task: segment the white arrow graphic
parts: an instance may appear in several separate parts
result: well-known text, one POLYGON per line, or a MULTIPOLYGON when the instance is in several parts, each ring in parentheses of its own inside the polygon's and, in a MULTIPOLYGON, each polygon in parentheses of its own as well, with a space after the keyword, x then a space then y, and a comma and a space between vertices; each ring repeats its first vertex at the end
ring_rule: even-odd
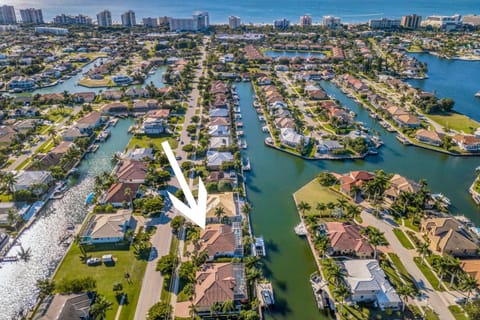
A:
POLYGON ((180 168, 172 150, 169 145, 168 141, 163 141, 162 146, 183 192, 188 203, 188 206, 181 201, 169 192, 168 193, 174 207, 186 217, 203 229, 205 229, 206 219, 207 192, 201 178, 199 178, 198 195, 198 203, 196 202, 194 197, 180 168))

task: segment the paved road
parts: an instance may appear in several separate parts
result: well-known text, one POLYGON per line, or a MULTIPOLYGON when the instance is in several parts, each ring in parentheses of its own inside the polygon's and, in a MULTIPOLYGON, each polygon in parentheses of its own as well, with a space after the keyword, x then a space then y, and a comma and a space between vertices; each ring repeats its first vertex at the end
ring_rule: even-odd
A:
MULTIPOLYGON (((17 157, 14 157, 15 161, 11 164, 5 169, 3 170, 9 172, 15 170, 23 161, 29 157, 33 156, 38 149, 47 141, 49 137, 48 134, 44 134, 46 135, 40 135, 37 137, 42 138, 44 138, 29 150, 31 151, 27 154, 23 154, 17 157)), ((69 119, 70 118, 64 118, 64 120, 59 123, 56 123, 54 126, 56 131, 58 132, 65 124, 69 119)), ((72 116, 76 114, 81 110, 81 106, 75 106, 73 109, 72 116)))
POLYGON ((157 262, 159 258, 169 253, 172 232, 170 226, 170 221, 174 214, 170 211, 163 215, 162 213, 161 217, 155 218, 147 222, 146 226, 154 226, 157 228, 151 239, 153 247, 151 252, 144 276, 136 310, 134 320, 143 320, 147 318, 148 311, 153 305, 159 301, 163 285, 164 277, 156 269, 157 262))
POLYGON ((363 211, 361 215, 363 221, 363 225, 369 225, 378 228, 380 231, 385 233, 385 236, 389 243, 392 250, 398 255, 408 272, 415 280, 418 287, 428 296, 427 305, 432 307, 435 312, 437 312, 442 320, 455 320, 455 319, 448 309, 448 303, 443 296, 433 289, 429 282, 415 264, 411 253, 401 245, 398 239, 392 231, 392 226, 382 220, 377 219, 373 215, 363 211))

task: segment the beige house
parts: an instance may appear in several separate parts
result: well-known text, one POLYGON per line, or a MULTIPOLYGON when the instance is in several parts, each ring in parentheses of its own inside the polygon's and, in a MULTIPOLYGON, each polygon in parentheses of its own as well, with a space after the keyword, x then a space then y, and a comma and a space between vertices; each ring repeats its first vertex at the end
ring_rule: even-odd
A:
POLYGON ((207 207, 206 220, 207 224, 210 223, 221 223, 220 219, 216 216, 217 208, 223 208, 223 216, 228 218, 232 222, 241 222, 241 216, 238 209, 238 206, 234 198, 234 192, 225 192, 227 193, 212 194, 208 195, 207 202, 207 207))
POLYGON ((478 250, 478 245, 460 222, 453 218, 427 218, 429 219, 422 219, 421 230, 428 238, 430 242, 430 246, 431 250, 441 254, 448 254, 457 257, 477 256, 478 250))
POLYGON ((406 178, 396 173, 389 181, 389 188, 385 192, 385 201, 389 204, 393 203, 398 197, 402 192, 409 193, 415 193, 420 191, 421 187, 418 183, 412 180, 406 178))

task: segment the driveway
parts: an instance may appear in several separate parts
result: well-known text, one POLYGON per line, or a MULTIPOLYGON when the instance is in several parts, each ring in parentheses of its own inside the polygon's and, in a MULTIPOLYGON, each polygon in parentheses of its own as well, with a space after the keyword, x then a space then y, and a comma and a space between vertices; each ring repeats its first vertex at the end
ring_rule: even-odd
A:
POLYGON ((431 307, 439 315, 441 320, 455 320, 448 308, 449 303, 447 301, 444 296, 435 291, 423 274, 416 265, 410 252, 402 246, 398 239, 393 232, 392 226, 385 221, 377 219, 373 215, 363 211, 361 214, 363 221, 362 225, 375 227, 385 234, 385 237, 388 241, 393 252, 397 254, 410 275, 412 276, 420 290, 427 295, 426 305, 431 307))

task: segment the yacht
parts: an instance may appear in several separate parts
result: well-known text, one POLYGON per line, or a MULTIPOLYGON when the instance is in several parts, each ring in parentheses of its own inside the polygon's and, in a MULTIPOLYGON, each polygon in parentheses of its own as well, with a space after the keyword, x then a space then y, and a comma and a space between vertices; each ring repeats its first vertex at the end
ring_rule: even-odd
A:
POLYGON ((480 98, 480 91, 479 91, 475 94, 475 98, 476 97, 480 98))
POLYGON ((299 223, 294 229, 295 233, 300 236, 305 236, 307 235, 307 231, 305 225, 303 223, 299 223))
POLYGON ((450 199, 446 197, 446 196, 441 193, 437 193, 439 194, 433 194, 431 195, 432 199, 437 200, 444 204, 448 206, 452 204, 451 203, 450 199))

